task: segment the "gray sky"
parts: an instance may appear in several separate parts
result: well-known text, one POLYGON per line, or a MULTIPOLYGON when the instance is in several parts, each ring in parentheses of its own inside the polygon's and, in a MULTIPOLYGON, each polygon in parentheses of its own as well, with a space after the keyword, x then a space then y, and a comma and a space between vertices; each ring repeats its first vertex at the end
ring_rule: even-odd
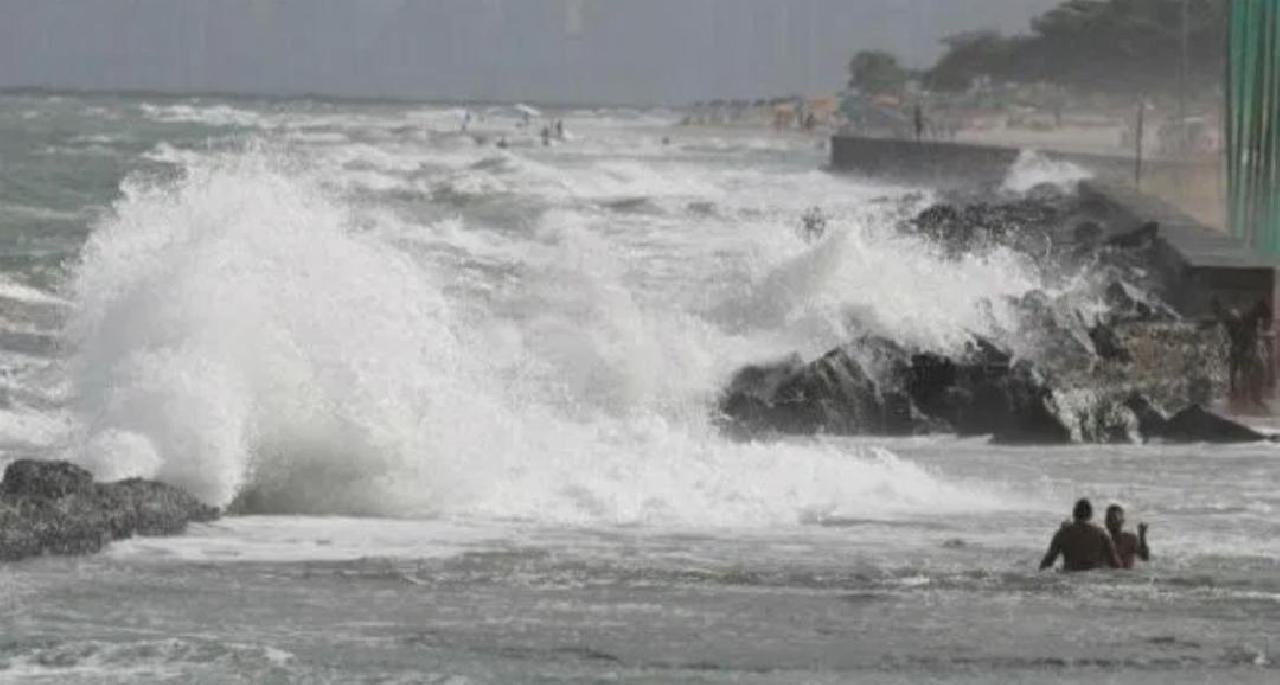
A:
POLYGON ((1059 0, 0 0, 0 86, 29 85, 82 88, 279 93, 319 92, 342 95, 571 102, 681 102, 719 97, 757 97, 831 90, 842 84, 844 64, 855 50, 871 48, 892 50, 914 65, 926 65, 938 56, 940 37, 963 30, 994 27, 1009 32, 1025 30, 1029 20, 1059 0))

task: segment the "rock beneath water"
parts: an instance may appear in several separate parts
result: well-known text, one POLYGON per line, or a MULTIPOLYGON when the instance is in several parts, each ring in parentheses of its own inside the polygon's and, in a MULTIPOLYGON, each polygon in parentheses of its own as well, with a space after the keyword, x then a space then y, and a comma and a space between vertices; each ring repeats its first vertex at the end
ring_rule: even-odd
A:
POLYGON ((8 465, 0 486, 0 560, 10 561, 43 554, 81 554, 97 552, 112 540, 128 538, 135 534, 150 535, 172 535, 184 532, 188 523, 217 520, 220 510, 204 504, 183 490, 157 482, 134 479, 105 484, 93 482, 91 474, 79 466, 65 462, 21 460, 8 465))

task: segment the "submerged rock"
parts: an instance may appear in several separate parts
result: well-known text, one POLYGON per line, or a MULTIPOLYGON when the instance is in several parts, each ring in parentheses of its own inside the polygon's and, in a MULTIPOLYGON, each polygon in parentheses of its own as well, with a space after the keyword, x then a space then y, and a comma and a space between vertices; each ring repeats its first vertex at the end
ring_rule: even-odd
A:
POLYGON ((220 514, 219 510, 204 504, 183 490, 157 482, 133 479, 112 483, 94 483, 91 474, 81 467, 65 462, 18 460, 7 467, 0 488, 0 560, 10 561, 43 554, 81 554, 97 552, 112 540, 128 538, 135 534, 150 535, 171 535, 183 533, 189 523, 216 520, 220 514))

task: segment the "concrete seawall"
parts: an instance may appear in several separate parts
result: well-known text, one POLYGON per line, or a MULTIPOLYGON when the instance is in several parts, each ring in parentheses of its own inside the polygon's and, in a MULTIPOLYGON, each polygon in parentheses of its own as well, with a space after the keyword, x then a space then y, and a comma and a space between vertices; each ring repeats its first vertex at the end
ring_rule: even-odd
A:
MULTIPOLYGON (((940 182, 950 186, 1002 181, 1024 148, 930 140, 919 141, 891 138, 876 138, 848 135, 832 136, 831 151, 831 167, 836 170, 858 173, 876 177, 910 181, 940 182)), ((1051 159, 1080 165, 1101 178, 1116 182, 1132 182, 1135 174, 1135 160, 1123 156, 1040 150, 1041 154, 1051 159)), ((1142 176, 1166 174, 1176 167, 1191 166, 1164 160, 1146 160, 1142 176)))
POLYGON ((1019 149, 993 146, 964 144, 948 142, 869 138, 837 135, 832 138, 831 151, 831 164, 834 169, 885 179, 922 182, 948 187, 1001 181, 1020 153, 1019 149))

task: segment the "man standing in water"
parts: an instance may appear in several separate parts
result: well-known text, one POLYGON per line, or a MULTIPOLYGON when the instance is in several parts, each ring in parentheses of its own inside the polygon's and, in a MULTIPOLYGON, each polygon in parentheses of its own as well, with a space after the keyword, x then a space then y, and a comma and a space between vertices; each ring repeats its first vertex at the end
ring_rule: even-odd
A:
POLYGON ((1068 572, 1089 571, 1104 567, 1117 568, 1121 566, 1114 544, 1106 532, 1091 523, 1092 507, 1088 499, 1080 499, 1073 508, 1073 521, 1062 525, 1053 538, 1049 549, 1040 565, 1041 570, 1052 567, 1060 554, 1064 559, 1064 570, 1068 572))
POLYGON ((1139 523, 1137 535, 1124 531, 1124 509, 1115 503, 1108 507, 1105 516, 1105 526, 1114 544, 1122 568, 1133 569, 1137 558, 1145 562, 1150 560, 1150 554, 1147 542, 1147 534, 1148 526, 1144 523, 1139 523))

